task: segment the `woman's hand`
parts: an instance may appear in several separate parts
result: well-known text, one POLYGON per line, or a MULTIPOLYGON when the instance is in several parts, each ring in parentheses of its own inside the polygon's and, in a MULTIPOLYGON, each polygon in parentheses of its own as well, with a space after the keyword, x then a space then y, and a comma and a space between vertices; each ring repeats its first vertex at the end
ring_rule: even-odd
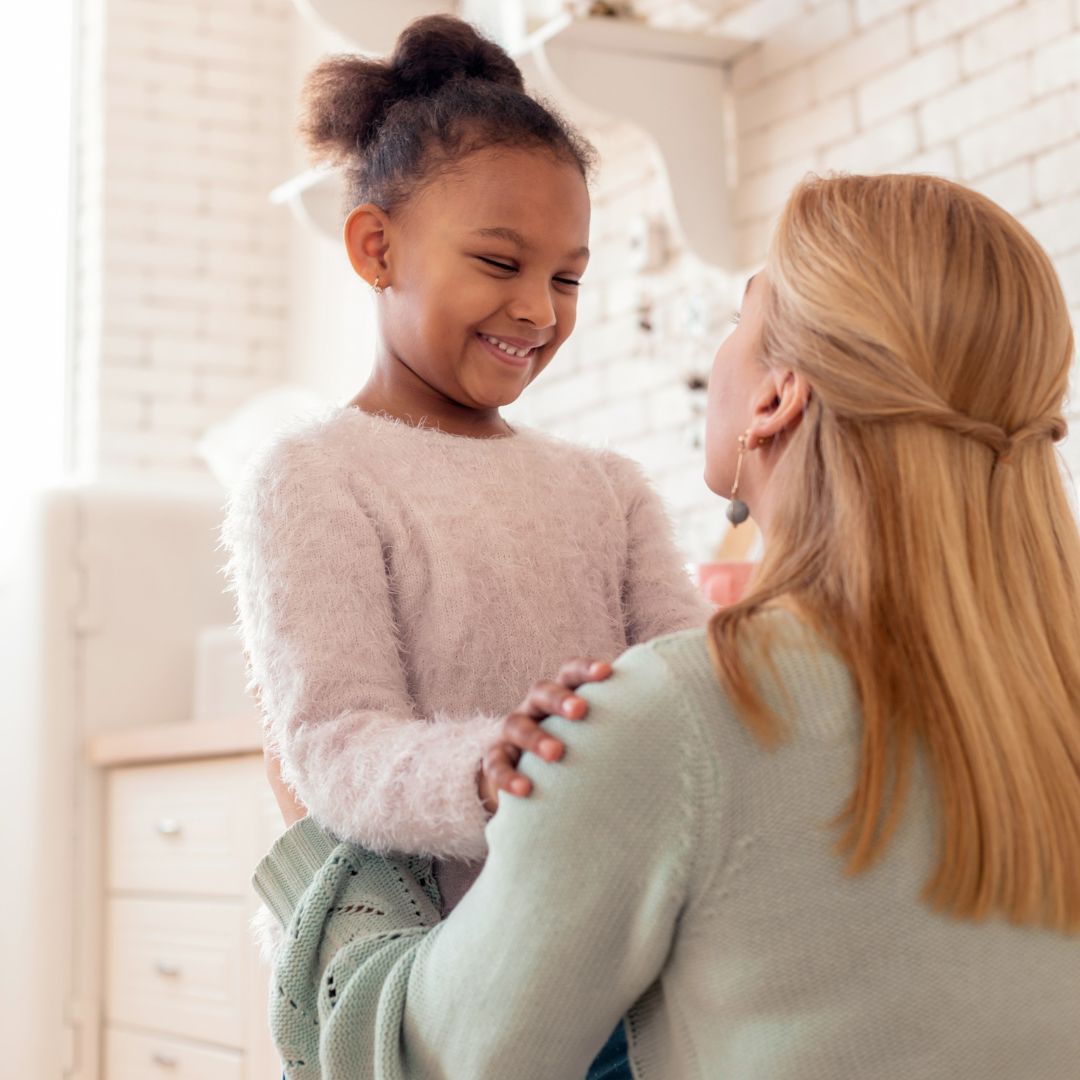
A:
POLYGON ((587 702, 572 692, 585 683, 605 680, 613 673, 610 663, 575 658, 562 666, 556 681, 545 680, 534 683, 521 705, 504 719, 501 729, 501 739, 485 756, 478 778, 480 798, 490 814, 496 812, 500 791, 526 797, 531 791, 531 781, 515 769, 523 751, 529 751, 549 762, 560 760, 565 744, 540 728, 539 721, 548 716, 557 714, 573 720, 582 720, 588 713, 587 702))
POLYGON ((280 758, 267 747, 264 747, 264 759, 267 777, 286 826, 290 826, 307 815, 307 809, 298 799, 282 777, 280 758))

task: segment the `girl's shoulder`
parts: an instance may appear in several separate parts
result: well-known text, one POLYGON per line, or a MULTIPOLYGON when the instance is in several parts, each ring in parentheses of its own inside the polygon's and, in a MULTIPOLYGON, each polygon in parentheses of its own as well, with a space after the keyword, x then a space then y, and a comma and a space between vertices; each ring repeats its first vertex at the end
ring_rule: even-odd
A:
POLYGON ((555 488, 566 498, 587 497, 591 503, 605 489, 613 506, 629 507, 652 488, 639 464, 613 450, 575 443, 527 426, 515 425, 515 435, 507 438, 475 439, 444 433, 433 427, 411 425, 386 416, 369 414, 353 406, 334 406, 304 412, 283 425, 251 456, 232 497, 256 496, 286 503, 291 492, 302 501, 318 490, 343 485, 376 501, 383 489, 444 487, 480 474, 509 481, 527 474, 536 490, 555 488))
POLYGON ((574 442, 530 428, 518 427, 519 438, 523 439, 523 444, 538 453, 544 453, 564 466, 568 464, 576 465, 580 473, 591 474, 592 478, 606 480, 623 501, 653 489, 652 484, 642 467, 637 461, 613 449, 574 442))
POLYGON ((278 427, 250 458, 239 487, 264 489, 297 483, 309 488, 321 479, 329 479, 342 474, 354 474, 368 463, 374 464, 373 473, 378 473, 377 463, 379 458, 395 452, 385 437, 392 422, 372 417, 353 406, 327 405, 298 414, 278 427))

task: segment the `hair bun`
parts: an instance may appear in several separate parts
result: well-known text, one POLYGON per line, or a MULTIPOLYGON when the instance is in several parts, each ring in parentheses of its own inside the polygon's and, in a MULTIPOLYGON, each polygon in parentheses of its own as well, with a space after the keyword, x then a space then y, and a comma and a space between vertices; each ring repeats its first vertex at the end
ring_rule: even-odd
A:
POLYGON ((317 65, 304 82, 299 130, 315 160, 340 165, 366 148, 376 138, 381 123, 394 103, 409 98, 430 96, 455 79, 477 78, 523 92, 524 82, 519 68, 505 51, 466 22, 449 15, 431 15, 414 21, 399 35, 393 54, 385 61, 349 54, 328 57, 317 65))
POLYGON ((390 61, 391 70, 402 97, 431 95, 446 83, 456 78, 478 78, 521 91, 525 88, 522 74, 513 59, 497 44, 484 36, 469 23, 448 15, 434 15, 415 20, 400 34, 390 61))

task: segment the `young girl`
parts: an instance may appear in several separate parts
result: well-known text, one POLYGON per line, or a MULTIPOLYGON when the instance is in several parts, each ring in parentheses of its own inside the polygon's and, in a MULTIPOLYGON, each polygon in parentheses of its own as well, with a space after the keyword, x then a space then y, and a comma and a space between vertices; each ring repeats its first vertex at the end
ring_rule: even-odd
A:
MULTIPOLYGON (((387 62, 340 56, 321 63, 306 84, 303 131, 316 157, 344 169, 350 196, 344 239, 351 265, 377 293, 378 347, 372 378, 349 404, 294 426, 259 456, 231 500, 223 535, 243 633, 272 751, 279 757, 282 776, 318 823, 337 836, 376 851, 434 856, 442 910, 448 913, 480 871, 491 792, 480 790, 482 759, 500 740, 503 718, 537 677, 554 677, 568 656, 613 657, 660 634, 705 623, 710 610, 686 576, 661 504, 635 465, 613 453, 582 449, 507 423, 499 414, 545 369, 574 327, 578 288, 588 257, 590 147, 567 124, 525 93, 519 69, 502 50, 456 19, 436 15, 409 26, 387 62)), ((621 1024, 590 1076, 628 1076, 621 1024)))

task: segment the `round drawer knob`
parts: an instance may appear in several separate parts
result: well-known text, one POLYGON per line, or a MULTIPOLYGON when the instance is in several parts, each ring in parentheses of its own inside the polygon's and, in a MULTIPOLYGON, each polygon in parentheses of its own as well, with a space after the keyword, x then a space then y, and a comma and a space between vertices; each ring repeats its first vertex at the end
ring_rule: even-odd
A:
POLYGON ((152 1056, 152 1060, 155 1065, 161 1066, 167 1068, 175 1068, 178 1064, 178 1060, 175 1056, 158 1051, 155 1051, 152 1056))
POLYGON ((156 829, 159 834, 163 836, 173 836, 178 835, 181 831, 181 824, 176 818, 162 818, 157 821, 156 825, 156 829))
POLYGON ((169 961, 159 960, 155 964, 155 969, 160 976, 173 978, 180 974, 180 966, 169 961))

